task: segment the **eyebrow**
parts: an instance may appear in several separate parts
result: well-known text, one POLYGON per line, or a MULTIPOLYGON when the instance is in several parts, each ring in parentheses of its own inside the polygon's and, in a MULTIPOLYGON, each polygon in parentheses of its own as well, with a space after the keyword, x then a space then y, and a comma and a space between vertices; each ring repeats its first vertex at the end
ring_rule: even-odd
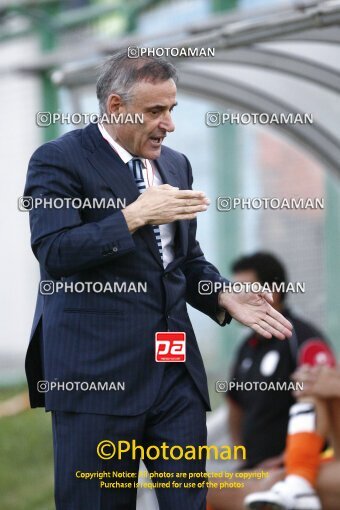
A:
MULTIPOLYGON (((164 105, 158 104, 154 105, 153 105, 146 108, 147 110, 156 109, 163 109, 168 108, 164 105)), ((178 102, 177 102, 173 104, 172 104, 170 108, 173 108, 178 105, 178 102)))

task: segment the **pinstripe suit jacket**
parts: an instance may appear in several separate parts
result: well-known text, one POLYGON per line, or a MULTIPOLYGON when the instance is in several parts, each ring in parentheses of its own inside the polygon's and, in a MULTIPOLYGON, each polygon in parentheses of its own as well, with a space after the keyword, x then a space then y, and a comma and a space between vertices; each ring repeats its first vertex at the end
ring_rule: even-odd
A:
MULTIPOLYGON (((209 400, 205 371, 186 306, 187 302, 217 322, 217 295, 202 296, 198 292, 198 280, 225 281, 216 268, 206 260, 196 239, 196 221, 181 221, 176 224, 175 257, 164 271, 151 225, 140 228, 131 236, 121 210, 106 208, 75 208, 65 206, 61 208, 33 208, 30 212, 31 242, 33 251, 40 264, 42 280, 77 282, 132 282, 147 282, 147 293, 100 293, 92 292, 74 293, 62 291, 49 295, 39 293, 26 360, 26 369, 32 407, 41 406, 55 410, 124 415, 136 415, 148 409, 156 397, 164 370, 164 363, 155 363, 155 332, 160 331, 185 331, 187 336, 187 367, 209 409, 209 400), (73 381, 88 382, 125 382, 125 391, 75 391, 55 390, 40 394, 37 390, 38 380, 60 382, 73 381)), ((126 166, 103 138, 95 124, 90 124, 86 128, 73 131, 38 148, 30 160, 24 194, 35 198, 122 199, 128 204, 138 199, 139 192, 132 176, 126 166)), ((163 146, 161 156, 155 161, 164 182, 187 190, 193 184, 190 164, 185 155, 163 146)), ((224 324, 231 320, 227 315, 224 324)))

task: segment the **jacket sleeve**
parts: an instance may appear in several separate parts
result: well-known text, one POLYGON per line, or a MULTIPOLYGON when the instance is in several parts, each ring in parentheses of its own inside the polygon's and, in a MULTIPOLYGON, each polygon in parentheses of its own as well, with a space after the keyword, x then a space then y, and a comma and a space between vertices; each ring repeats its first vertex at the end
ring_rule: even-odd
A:
POLYGON ((77 272, 118 258, 127 253, 135 250, 135 245, 122 212, 118 211, 97 222, 89 223, 83 223, 80 213, 80 209, 72 206, 71 199, 77 198, 81 200, 84 198, 81 182, 76 170, 72 169, 67 157, 55 142, 49 142, 38 149, 33 155, 29 163, 27 178, 24 194, 27 201, 31 201, 30 220, 32 250, 43 268, 53 277, 58 279, 64 276, 69 276, 77 272), (50 205, 53 199, 59 199, 57 207, 50 205))
MULTIPOLYGON (((205 259, 204 255, 196 238, 197 220, 189 220, 188 247, 188 253, 183 268, 187 283, 187 289, 186 300, 192 306, 207 315, 220 325, 224 326, 231 321, 232 318, 228 312, 219 308, 218 303, 218 296, 220 291, 217 287, 216 282, 228 284, 230 282, 221 275, 216 267, 205 259), (206 293, 199 282, 206 281, 210 289, 206 293)), ((186 160, 188 168, 190 189, 192 189, 193 178, 191 166, 187 158, 184 156, 186 160)))

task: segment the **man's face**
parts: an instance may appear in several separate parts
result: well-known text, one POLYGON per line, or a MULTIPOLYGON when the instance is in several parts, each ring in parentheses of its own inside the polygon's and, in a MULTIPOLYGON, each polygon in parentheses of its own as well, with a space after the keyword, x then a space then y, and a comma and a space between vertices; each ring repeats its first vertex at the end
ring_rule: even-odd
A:
POLYGON ((160 155, 161 149, 161 145, 168 132, 174 131, 175 127, 171 118, 171 112, 176 104, 176 86, 173 79, 154 83, 143 81, 136 84, 131 91, 133 97, 126 103, 122 103, 118 95, 112 94, 108 100, 108 112, 116 115, 122 113, 123 115, 128 114, 143 114, 144 119, 144 123, 129 123, 106 126, 113 138, 129 152, 133 155, 148 159, 157 159, 160 155))

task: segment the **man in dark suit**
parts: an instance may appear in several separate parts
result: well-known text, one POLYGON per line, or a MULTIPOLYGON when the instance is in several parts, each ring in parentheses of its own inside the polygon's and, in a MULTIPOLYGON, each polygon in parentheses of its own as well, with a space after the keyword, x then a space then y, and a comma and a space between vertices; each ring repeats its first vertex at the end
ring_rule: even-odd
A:
MULTIPOLYGON (((205 371, 186 307, 187 302, 223 326, 233 317, 269 338, 274 334, 283 339, 290 334, 290 323, 270 306, 270 295, 221 292, 215 287, 210 295, 199 294, 199 281, 227 282, 213 265, 206 261, 196 238, 196 216, 207 209, 209 202, 204 193, 191 190, 192 174, 189 160, 182 154, 163 146, 162 142, 167 133, 175 129, 170 115, 176 103, 176 70, 167 60, 151 57, 129 59, 124 51, 108 60, 96 85, 101 114, 143 114, 145 122, 138 124, 104 122, 73 131, 39 148, 32 157, 29 166, 25 194, 41 201, 63 200, 63 207, 33 207, 30 213, 32 249, 40 264, 42 280, 50 282, 39 294, 26 364, 32 406, 43 406, 52 413, 55 461, 55 497, 57 510, 119 510, 135 508, 136 488, 126 476, 126 488, 117 489, 110 478, 103 480, 109 484, 104 487, 97 478, 84 480, 82 472, 125 471, 137 475, 141 452, 102 460, 109 450, 97 454, 97 445, 105 439, 116 445, 121 440, 142 445, 204 445, 206 441, 205 412, 210 409, 205 371), (186 336, 186 362, 155 362, 155 336, 156 332, 183 332, 186 336), (96 292, 94 285, 136 284, 140 282, 147 284, 147 292, 96 292), (74 207, 74 199, 127 201, 124 208, 74 207), (84 292, 70 292, 83 284, 84 292)), ((157 495, 161 509, 205 509, 205 492, 203 475, 196 479, 196 487, 189 490, 180 485, 167 489, 162 484, 161 472, 171 473, 171 481, 181 482, 179 472, 205 472, 205 459, 192 460, 159 458, 152 460, 144 458, 148 471, 160 473, 153 481, 158 482, 157 495)))

